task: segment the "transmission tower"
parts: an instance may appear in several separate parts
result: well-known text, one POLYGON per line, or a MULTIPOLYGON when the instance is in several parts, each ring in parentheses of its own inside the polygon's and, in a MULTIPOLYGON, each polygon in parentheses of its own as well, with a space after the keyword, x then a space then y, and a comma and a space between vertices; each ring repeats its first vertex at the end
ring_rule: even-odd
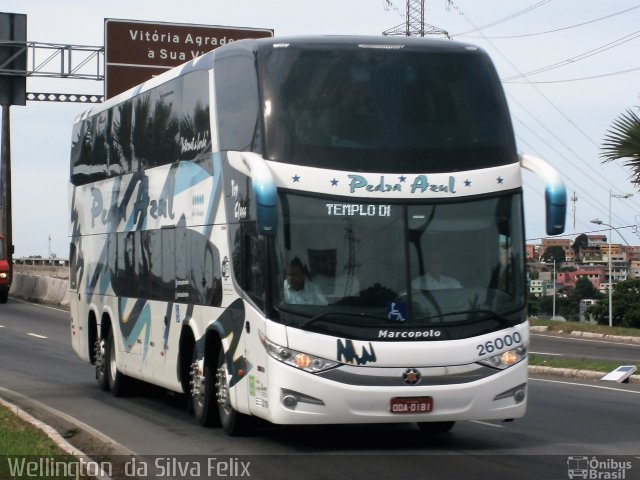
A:
MULTIPOLYGON (((443 35, 450 39, 448 32, 437 27, 425 23, 425 0, 406 0, 406 4, 405 23, 399 25, 383 32, 383 35, 388 36, 392 35, 397 36, 418 36, 423 37, 426 35, 443 35)), ((387 7, 396 9, 391 0, 385 0, 387 7)))
POLYGON ((574 189, 571 199, 570 199, 573 205, 572 204, 573 224, 573 230, 575 234, 576 226, 576 202, 579 200, 574 189))

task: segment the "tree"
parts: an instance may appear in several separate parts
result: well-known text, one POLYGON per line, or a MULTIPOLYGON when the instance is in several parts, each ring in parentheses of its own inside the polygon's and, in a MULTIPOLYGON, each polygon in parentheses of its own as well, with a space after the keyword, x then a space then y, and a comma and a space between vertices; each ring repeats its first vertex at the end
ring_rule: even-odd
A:
POLYGON ((627 327, 640 327, 640 279, 635 278, 623 281, 614 285, 613 296, 613 314, 614 324, 627 327))
MULTIPOLYGON (((614 120, 605 137, 601 153, 602 163, 606 163, 617 160, 626 159, 625 165, 631 168, 633 172, 632 180, 636 185, 640 185, 640 117, 636 111, 629 109, 614 120)), ((640 107, 635 107, 636 110, 640 111, 640 107)))
POLYGON ((575 252, 575 256, 576 260, 580 260, 581 250, 588 246, 588 238, 586 234, 582 233, 576 237, 574 242, 571 247, 574 252, 575 252))
POLYGON ((563 247, 559 246, 551 246, 546 248, 543 254, 543 260, 546 262, 551 263, 555 260, 557 263, 561 263, 565 261, 566 257, 565 258, 565 253, 563 247))
MULTIPOLYGON (((613 320, 612 325, 617 326, 640 328, 640 279, 633 278, 613 285, 613 320)), ((602 300, 588 308, 586 313, 594 315, 600 324, 608 324, 608 298, 603 296, 602 300)))
POLYGON ((593 285, 586 277, 581 277, 576 280, 575 286, 569 296, 572 303, 576 303, 578 305, 581 300, 586 299, 591 299, 598 298, 600 295, 596 288, 593 285))

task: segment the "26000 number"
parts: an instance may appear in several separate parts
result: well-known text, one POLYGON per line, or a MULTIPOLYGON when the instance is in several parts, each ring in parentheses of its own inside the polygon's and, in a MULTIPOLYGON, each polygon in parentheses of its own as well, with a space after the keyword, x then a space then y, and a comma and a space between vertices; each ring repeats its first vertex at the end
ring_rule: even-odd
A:
POLYGON ((522 337, 519 332, 515 332, 512 334, 508 334, 503 337, 488 341, 483 344, 477 345, 476 347, 478 351, 478 356, 481 356, 499 351, 507 347, 518 345, 522 343, 522 337))

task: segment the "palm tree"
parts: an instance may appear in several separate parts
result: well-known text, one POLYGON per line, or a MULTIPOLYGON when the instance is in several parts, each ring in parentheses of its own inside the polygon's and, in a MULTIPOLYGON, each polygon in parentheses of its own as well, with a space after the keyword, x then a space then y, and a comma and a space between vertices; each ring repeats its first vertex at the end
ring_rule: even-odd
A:
POLYGON ((638 114, 640 107, 636 107, 636 111, 629 109, 614 120, 605 137, 601 153, 602 163, 607 163, 616 160, 625 159, 625 165, 631 168, 633 172, 632 176, 632 180, 636 185, 640 185, 640 117, 638 114))

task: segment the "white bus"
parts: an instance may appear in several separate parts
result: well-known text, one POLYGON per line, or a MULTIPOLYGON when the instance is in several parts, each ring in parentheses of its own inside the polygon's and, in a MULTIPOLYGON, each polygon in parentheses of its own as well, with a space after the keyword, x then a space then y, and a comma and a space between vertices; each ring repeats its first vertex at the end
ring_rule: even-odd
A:
POLYGON ((72 346, 81 358, 95 365, 99 387, 124 396, 133 378, 189 395, 194 417, 203 425, 220 424, 231 436, 243 433, 257 417, 275 424, 312 424, 416 422, 423 430, 445 432, 458 420, 520 418, 526 410, 528 332, 521 167, 537 170, 547 183, 547 233, 558 234, 564 229, 566 194, 556 171, 543 161, 518 155, 504 95, 492 63, 480 48, 455 42, 393 37, 305 37, 236 41, 174 69, 85 112, 74 125, 70 177, 70 281, 72 346))

